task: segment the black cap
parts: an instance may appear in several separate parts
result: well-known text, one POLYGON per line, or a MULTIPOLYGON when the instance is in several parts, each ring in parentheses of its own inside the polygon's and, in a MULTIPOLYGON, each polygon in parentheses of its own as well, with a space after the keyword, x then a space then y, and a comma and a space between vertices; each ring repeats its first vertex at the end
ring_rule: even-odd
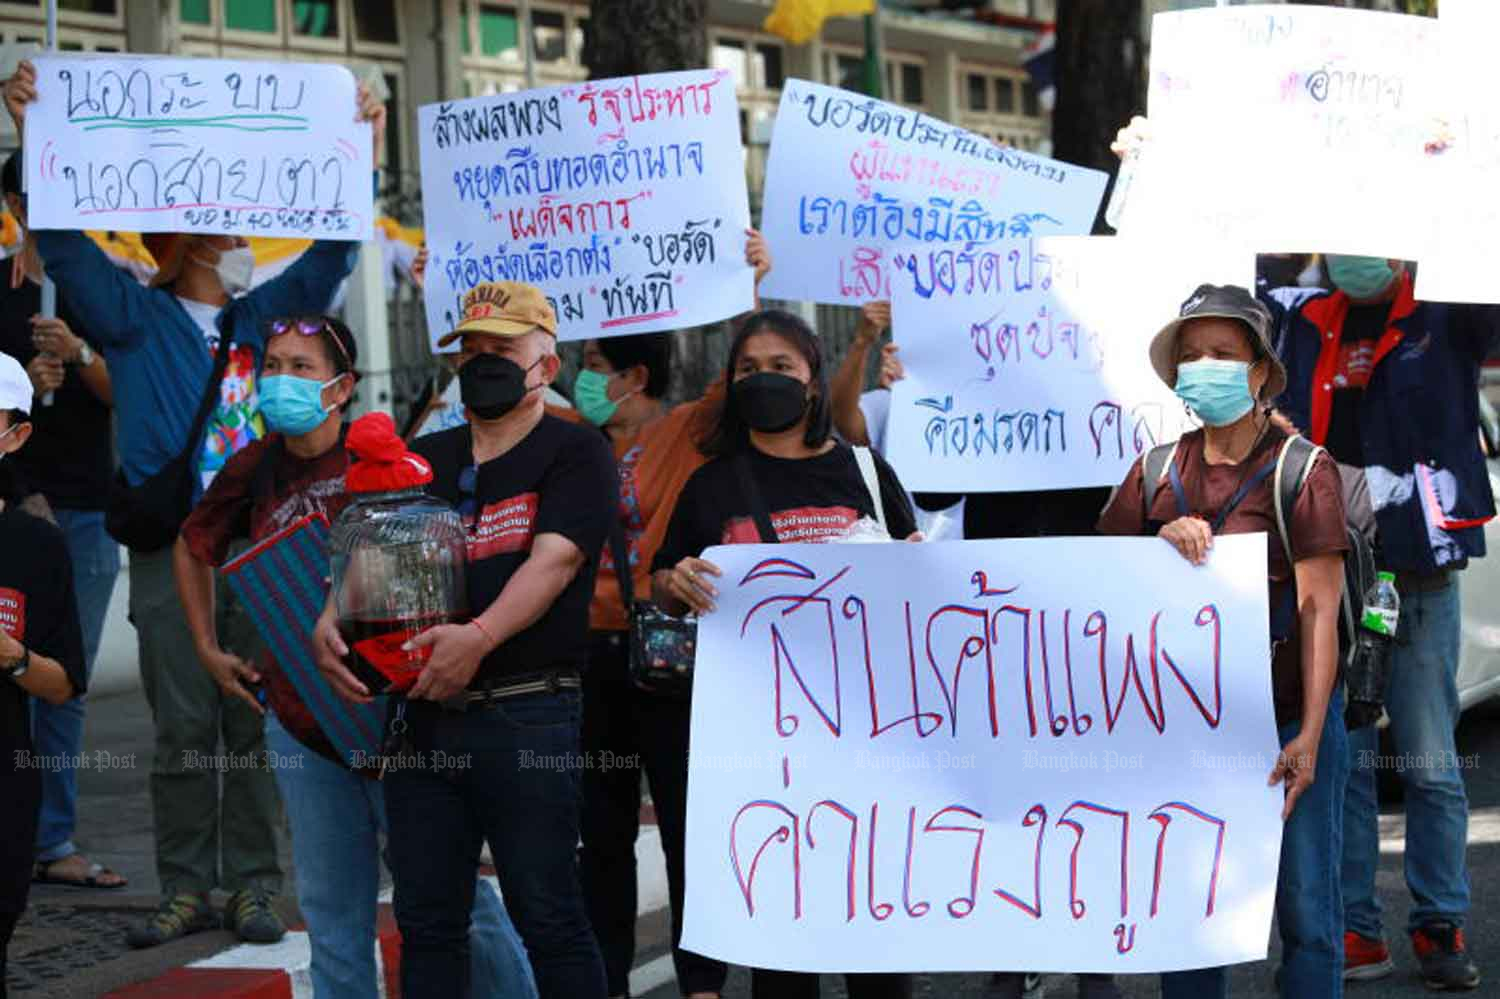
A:
POLYGON ((1241 286, 1202 284, 1181 305, 1177 318, 1167 323, 1154 337, 1150 346, 1150 357, 1154 370, 1169 387, 1175 386, 1177 363, 1177 340, 1181 326, 1192 319, 1221 318, 1241 321, 1248 329, 1258 354, 1267 358, 1272 367, 1265 389, 1265 398, 1274 399, 1285 390, 1287 380, 1285 370, 1276 353, 1270 339, 1272 320, 1269 310, 1247 290, 1241 286))

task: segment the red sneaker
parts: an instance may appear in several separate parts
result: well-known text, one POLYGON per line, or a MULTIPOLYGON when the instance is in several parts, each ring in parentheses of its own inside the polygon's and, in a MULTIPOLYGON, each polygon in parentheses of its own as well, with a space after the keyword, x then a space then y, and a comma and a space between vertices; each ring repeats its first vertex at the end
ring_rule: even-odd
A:
POLYGON ((1383 940, 1372 940, 1352 931, 1346 931, 1344 938, 1345 961, 1343 978, 1347 981, 1361 981, 1378 979, 1390 974, 1395 968, 1388 947, 1383 940))
POLYGON ((1424 981, 1429 989, 1455 991, 1476 989, 1480 982, 1480 973, 1467 954, 1463 930, 1448 922, 1431 922, 1410 933, 1421 968, 1424 981))

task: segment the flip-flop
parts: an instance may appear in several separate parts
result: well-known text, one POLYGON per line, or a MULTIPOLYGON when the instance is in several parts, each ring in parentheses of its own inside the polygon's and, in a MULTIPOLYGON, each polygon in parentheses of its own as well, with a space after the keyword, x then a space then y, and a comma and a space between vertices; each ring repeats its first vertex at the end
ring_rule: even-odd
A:
POLYGON ((33 873, 33 883, 103 891, 114 891, 123 889, 128 886, 128 881, 124 880, 117 884, 104 884, 99 880, 101 876, 109 874, 118 875, 108 867, 92 861, 84 878, 73 878, 54 875, 49 873, 49 869, 61 861, 38 861, 35 865, 33 873))

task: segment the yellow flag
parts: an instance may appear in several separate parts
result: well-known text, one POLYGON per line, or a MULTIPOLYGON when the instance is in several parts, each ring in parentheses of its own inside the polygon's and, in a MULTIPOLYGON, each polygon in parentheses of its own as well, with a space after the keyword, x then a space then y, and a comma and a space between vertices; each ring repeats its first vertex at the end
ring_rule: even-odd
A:
POLYGON ((763 28, 793 44, 804 44, 817 37, 821 30, 823 22, 829 17, 862 15, 874 13, 876 0, 777 0, 773 10, 764 21, 763 28))

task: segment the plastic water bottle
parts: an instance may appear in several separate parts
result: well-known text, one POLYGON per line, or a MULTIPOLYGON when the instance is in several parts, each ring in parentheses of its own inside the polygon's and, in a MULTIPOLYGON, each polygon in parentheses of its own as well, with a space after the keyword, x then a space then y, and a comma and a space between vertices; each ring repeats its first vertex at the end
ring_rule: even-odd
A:
POLYGON ((1138 170, 1141 153, 1139 148, 1128 150, 1121 160, 1115 179, 1110 198, 1105 209, 1104 220, 1112 228, 1118 232, 1125 210, 1131 188, 1138 170))
POLYGON ((1400 608, 1400 601, 1393 572, 1378 572, 1376 581, 1366 593, 1356 640, 1357 648, 1346 675, 1348 701, 1347 718, 1348 727, 1357 728, 1377 721, 1382 710, 1390 647, 1398 628, 1400 608))

